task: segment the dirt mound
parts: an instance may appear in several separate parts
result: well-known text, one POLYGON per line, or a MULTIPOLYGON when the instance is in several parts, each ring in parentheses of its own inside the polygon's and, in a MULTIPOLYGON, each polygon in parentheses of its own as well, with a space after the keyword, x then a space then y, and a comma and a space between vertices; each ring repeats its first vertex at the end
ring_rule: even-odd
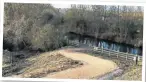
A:
POLYGON ((79 61, 75 60, 73 60, 62 55, 58 53, 46 53, 42 54, 36 58, 30 58, 27 60, 35 62, 31 65, 32 66, 27 67, 26 71, 22 74, 21 73, 20 77, 31 78, 39 78, 45 76, 47 74, 60 71, 70 68, 72 68, 83 65, 83 63, 79 61))

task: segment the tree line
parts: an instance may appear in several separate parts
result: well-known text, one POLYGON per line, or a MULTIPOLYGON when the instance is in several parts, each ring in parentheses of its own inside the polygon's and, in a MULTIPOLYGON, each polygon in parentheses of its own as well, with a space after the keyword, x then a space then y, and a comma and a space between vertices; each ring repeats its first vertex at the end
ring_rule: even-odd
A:
POLYGON ((66 38, 64 38, 65 34, 69 32, 73 32, 84 35, 90 35, 101 39, 110 40, 121 43, 125 43, 133 45, 138 47, 142 46, 143 32, 143 7, 139 6, 122 6, 94 5, 71 5, 71 8, 62 9, 56 8, 49 4, 33 4, 9 3, 5 3, 4 6, 4 37, 3 41, 4 45, 4 49, 14 50, 29 49, 39 50, 46 51, 55 49, 68 45, 67 42, 66 38))

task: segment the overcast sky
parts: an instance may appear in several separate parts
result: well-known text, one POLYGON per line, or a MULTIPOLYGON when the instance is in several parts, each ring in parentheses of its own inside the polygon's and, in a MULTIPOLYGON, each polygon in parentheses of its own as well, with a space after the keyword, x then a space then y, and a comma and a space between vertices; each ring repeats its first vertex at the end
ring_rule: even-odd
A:
POLYGON ((70 8, 72 6, 69 4, 52 4, 52 6, 54 6, 56 8, 70 8))

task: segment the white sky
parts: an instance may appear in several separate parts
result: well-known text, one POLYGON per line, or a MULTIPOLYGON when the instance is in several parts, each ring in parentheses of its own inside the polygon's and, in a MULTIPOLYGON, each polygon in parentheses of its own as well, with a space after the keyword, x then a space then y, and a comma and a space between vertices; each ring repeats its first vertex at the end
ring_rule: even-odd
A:
POLYGON ((56 8, 70 8, 72 6, 69 4, 52 4, 52 6, 54 6, 56 8))

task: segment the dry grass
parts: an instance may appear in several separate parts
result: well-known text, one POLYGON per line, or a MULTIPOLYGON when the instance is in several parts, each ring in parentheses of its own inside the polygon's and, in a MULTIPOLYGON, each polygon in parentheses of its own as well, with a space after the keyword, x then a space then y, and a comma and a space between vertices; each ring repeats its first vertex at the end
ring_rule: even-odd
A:
POLYGON ((138 62, 138 65, 134 65, 128 68, 122 76, 114 78, 116 79, 114 80, 134 80, 137 81, 135 80, 141 81, 142 79, 142 67, 141 63, 143 62, 138 62))
POLYGON ((84 64, 79 61, 70 59, 71 58, 66 58, 66 57, 58 53, 44 53, 35 58, 33 57, 26 60, 33 62, 34 62, 33 64, 26 68, 26 71, 20 75, 20 77, 31 78, 36 78, 43 77, 47 74, 60 71, 70 68, 76 67, 81 65, 84 64))
POLYGON ((128 70, 126 73, 119 77, 115 78, 115 80, 136 80, 141 81, 142 79, 142 67, 140 66, 136 66, 132 68, 130 69, 132 70, 128 70))

